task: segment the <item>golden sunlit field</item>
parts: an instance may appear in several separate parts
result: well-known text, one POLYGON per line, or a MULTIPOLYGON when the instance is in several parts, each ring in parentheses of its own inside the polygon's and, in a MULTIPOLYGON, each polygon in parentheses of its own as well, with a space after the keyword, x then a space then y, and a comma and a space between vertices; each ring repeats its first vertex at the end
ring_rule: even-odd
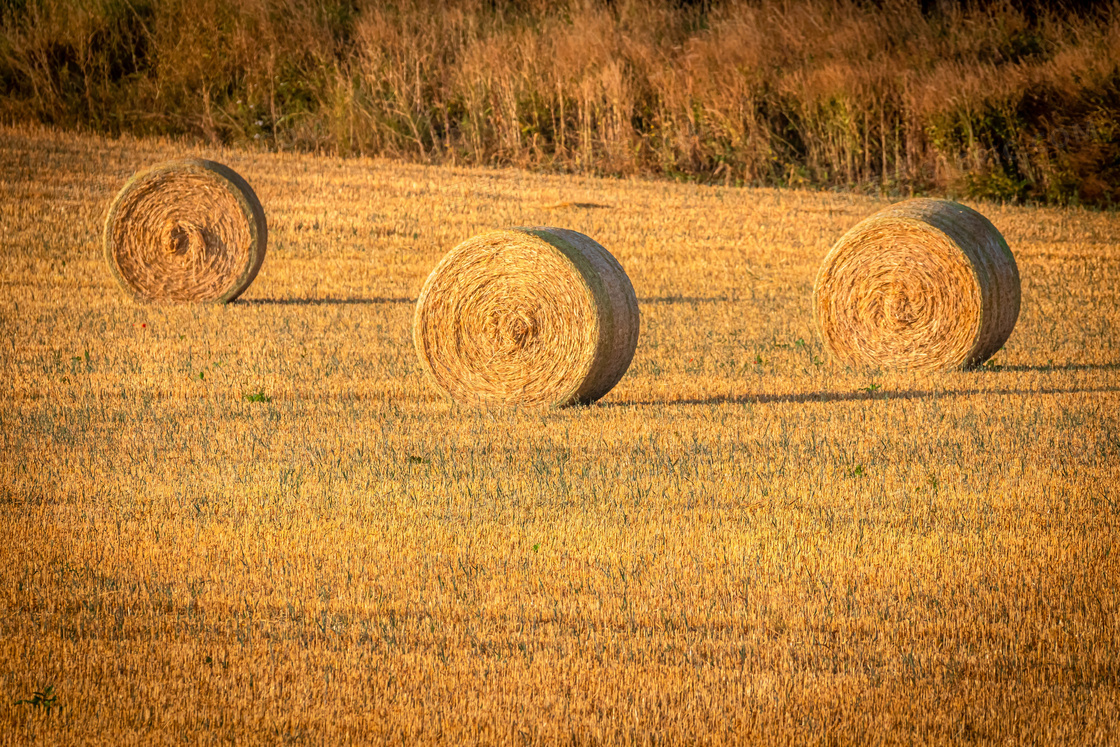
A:
POLYGON ((7 744, 305 743, 826 744, 1115 744, 1120 736, 1120 271, 1120 214, 975 204, 1007 237, 1022 276, 1023 310, 1007 346, 979 371, 921 375, 849 370, 829 360, 811 324, 810 297, 817 266, 841 233, 890 201, 851 195, 609 180, 199 148, 167 141, 109 140, 10 128, 0 133, 0 742, 7 744), (414 302, 427 273, 450 247, 487 229, 529 224, 583 231, 610 249, 628 272, 640 301, 642 333, 630 372, 599 404, 556 411, 466 409, 446 402, 422 376, 409 332, 414 302), (269 216, 269 252, 258 278, 239 301, 225 306, 138 306, 116 286, 101 253, 100 230, 110 201, 133 171, 188 153, 224 161, 252 183, 269 216))

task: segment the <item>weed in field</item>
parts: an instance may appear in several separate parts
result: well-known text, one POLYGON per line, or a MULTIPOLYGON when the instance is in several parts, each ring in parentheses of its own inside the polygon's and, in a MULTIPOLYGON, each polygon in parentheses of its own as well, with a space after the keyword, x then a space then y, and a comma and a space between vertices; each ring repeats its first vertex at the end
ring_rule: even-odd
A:
POLYGON ((47 685, 46 687, 34 692, 30 698, 18 700, 14 701, 13 705, 27 705, 34 709, 43 709, 48 716, 53 709, 61 710, 63 706, 58 703, 58 695, 55 693, 53 685, 47 685))

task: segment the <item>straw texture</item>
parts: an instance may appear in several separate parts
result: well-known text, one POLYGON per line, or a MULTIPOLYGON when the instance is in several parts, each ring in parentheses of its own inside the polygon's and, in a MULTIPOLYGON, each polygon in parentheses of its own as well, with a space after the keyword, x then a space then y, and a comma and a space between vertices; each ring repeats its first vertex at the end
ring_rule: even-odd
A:
POLYGON ((133 176, 116 197, 108 212, 103 237, 106 260, 120 286, 143 302, 228 302, 239 296, 254 280, 264 259, 267 240, 267 228, 263 208, 250 186, 235 172, 222 164, 198 158, 166 162, 133 176))
POLYGON ((447 253, 428 278, 418 299, 413 326, 414 343, 422 365, 431 380, 453 400, 466 403, 553 407, 599 400, 623 377, 634 355, 639 332, 639 313, 635 292, 623 268, 607 250, 586 235, 570 230, 543 227, 499 230, 471 238, 447 253))
POLYGON ((825 259, 816 278, 813 301, 815 322, 825 345, 836 360, 854 366, 932 370, 967 368, 982 364, 1003 346, 1016 324, 1020 305, 1020 280, 1015 260, 1003 236, 983 215, 963 205, 946 200, 914 199, 888 207, 856 225, 837 242, 825 259))

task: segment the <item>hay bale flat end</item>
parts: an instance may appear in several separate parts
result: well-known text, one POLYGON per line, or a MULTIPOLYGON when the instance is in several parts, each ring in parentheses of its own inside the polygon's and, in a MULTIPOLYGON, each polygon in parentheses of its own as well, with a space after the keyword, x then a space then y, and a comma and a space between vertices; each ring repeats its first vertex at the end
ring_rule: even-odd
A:
POLYGON ((267 242, 267 226, 262 206, 248 183, 232 169, 216 162, 199 159, 185 159, 166 162, 133 176, 116 196, 108 212, 103 237, 106 260, 118 284, 138 301, 164 303, 232 301, 247 289, 257 275, 264 258, 267 242))
POLYGON ((614 257, 598 243, 579 232, 543 227, 493 231, 464 241, 445 256, 429 276, 418 299, 413 324, 414 343, 422 365, 432 382, 451 399, 463 403, 554 407, 595 401, 610 391, 628 369, 637 344, 639 325, 637 300, 628 277, 614 257))
POLYGON ((884 209, 856 225, 835 244, 822 263, 815 282, 813 298, 814 321, 826 347, 837 361, 854 366, 925 370, 963 369, 980 365, 1004 345, 1016 324, 1020 303, 1020 279, 1013 254, 999 231, 978 211, 948 200, 914 199, 884 209))

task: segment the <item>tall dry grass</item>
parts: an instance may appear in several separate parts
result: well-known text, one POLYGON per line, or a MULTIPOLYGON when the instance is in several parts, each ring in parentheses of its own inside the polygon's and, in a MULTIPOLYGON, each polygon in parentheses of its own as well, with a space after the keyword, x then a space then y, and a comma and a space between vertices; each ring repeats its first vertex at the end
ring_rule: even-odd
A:
POLYGON ((1120 217, 1103 211, 978 205, 1014 247, 1023 282, 1023 312, 1009 342, 983 370, 932 375, 851 370, 827 360, 810 324, 815 271, 837 236, 884 204, 882 198, 470 169, 209 148, 188 151, 228 163, 250 181, 269 213, 271 245, 260 275, 242 298, 230 305, 152 307, 133 304, 116 286, 100 252, 100 219, 121 184, 135 169, 185 151, 181 143, 83 138, 38 130, 0 129, 0 707, 0 744, 246 743, 793 744, 1113 744, 1120 729, 1120 384, 1120 217), (641 302, 642 336, 631 370, 597 406, 556 411, 479 411, 451 406, 424 379, 409 337, 414 301, 428 273, 450 246, 496 225, 564 225, 598 238, 625 266, 641 302))
POLYGON ((653 0, 492 3, 480 1, 376 3, 359 0, 23 0, 7 4, 0 41, 1 116, 7 121, 36 121, 108 132, 187 134, 216 142, 407 158, 429 163, 504 165, 605 174, 649 174, 732 184, 849 187, 897 192, 934 191, 997 199, 1116 204, 1120 172, 1120 6, 1113 2, 1078 10, 1044 3, 934 3, 831 0, 687 3, 653 0))

